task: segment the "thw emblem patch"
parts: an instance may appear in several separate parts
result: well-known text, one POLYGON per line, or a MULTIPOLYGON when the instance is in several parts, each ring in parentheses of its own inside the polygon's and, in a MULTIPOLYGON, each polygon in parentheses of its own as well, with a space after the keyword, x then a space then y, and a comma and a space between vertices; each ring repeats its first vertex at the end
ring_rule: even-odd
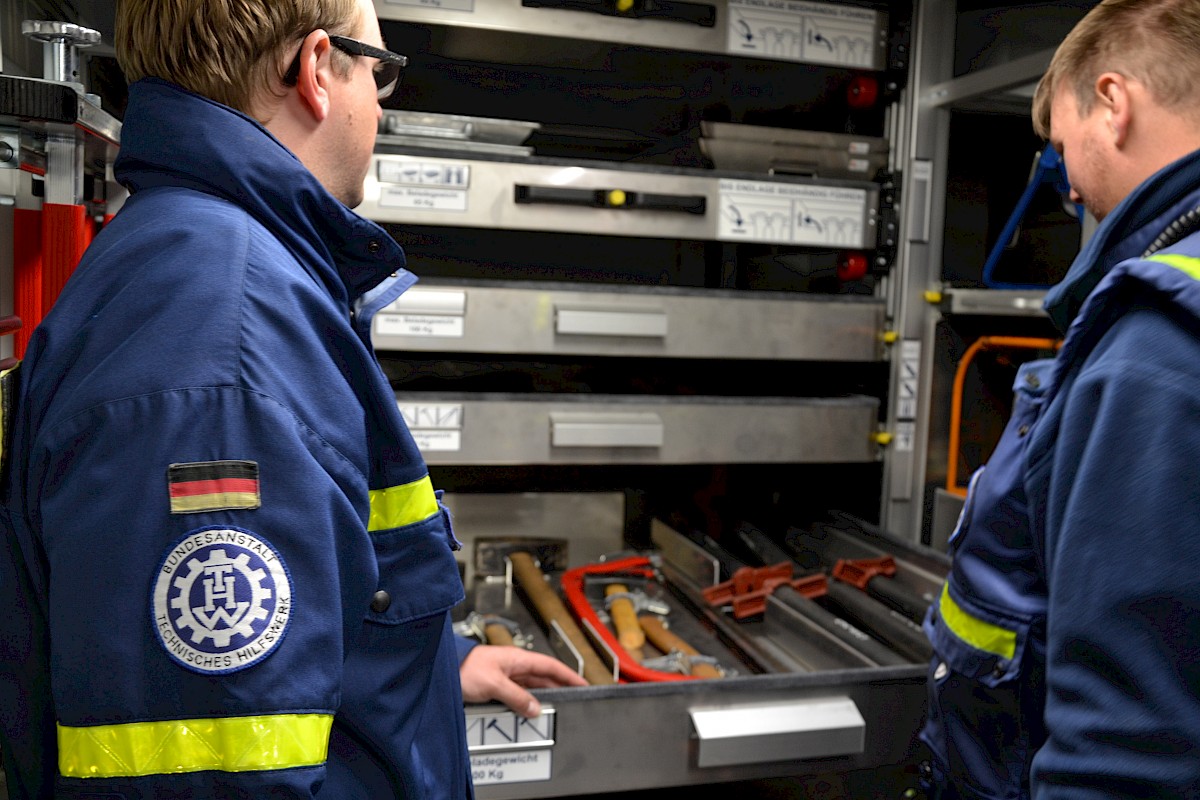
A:
POLYGON ((247 668, 269 655, 283 638, 290 620, 292 596, 289 575, 280 555, 265 541, 251 532, 234 528, 209 527, 192 531, 166 553, 156 575, 152 604, 153 623, 158 639, 171 657, 185 667, 200 673, 227 673, 247 668))

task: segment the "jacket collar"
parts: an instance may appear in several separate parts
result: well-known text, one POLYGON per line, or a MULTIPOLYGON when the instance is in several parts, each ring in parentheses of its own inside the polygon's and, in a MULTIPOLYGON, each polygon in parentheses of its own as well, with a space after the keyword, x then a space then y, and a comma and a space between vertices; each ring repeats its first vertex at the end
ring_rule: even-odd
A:
POLYGON ((113 169, 117 180, 132 193, 156 187, 187 187, 225 199, 249 212, 293 252, 305 268, 337 298, 348 304, 392 274, 403 271, 406 262, 403 250, 380 226, 359 216, 333 197, 301 162, 266 129, 247 115, 159 79, 148 78, 132 83, 122 128, 121 147, 113 169))
POLYGON ((1105 218, 1076 258, 1062 281, 1047 292, 1044 307, 1059 331, 1066 332, 1087 298, 1109 271, 1120 262, 1141 255, 1165 227, 1180 216, 1200 204, 1200 151, 1196 151, 1155 173, 1132 192, 1105 218))

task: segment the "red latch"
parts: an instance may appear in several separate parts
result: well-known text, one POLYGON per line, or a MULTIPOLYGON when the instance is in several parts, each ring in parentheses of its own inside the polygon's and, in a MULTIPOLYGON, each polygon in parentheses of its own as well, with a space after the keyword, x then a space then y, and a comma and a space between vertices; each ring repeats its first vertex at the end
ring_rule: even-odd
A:
POLYGON ((833 577, 865 591, 870 580, 878 575, 894 576, 896 567, 893 557, 885 556, 874 559, 838 560, 832 571, 833 577))
POLYGON ((782 585, 788 585, 805 596, 811 598, 823 595, 826 590, 825 577, 819 574, 793 580, 793 564, 785 561, 777 564, 758 568, 744 567, 737 570, 729 580, 701 590, 705 600, 712 606, 732 606, 734 619, 740 619, 763 613, 766 607, 766 598, 782 585))

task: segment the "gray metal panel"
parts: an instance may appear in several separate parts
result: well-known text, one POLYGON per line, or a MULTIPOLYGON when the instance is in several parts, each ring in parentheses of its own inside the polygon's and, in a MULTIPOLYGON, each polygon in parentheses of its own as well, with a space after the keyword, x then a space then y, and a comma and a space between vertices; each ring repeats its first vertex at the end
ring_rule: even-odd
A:
POLYGON ((795 2, 772 5, 731 0, 703 0, 715 10, 715 25, 709 26, 649 18, 638 19, 559 9, 526 7, 518 0, 440 0, 434 5, 415 0, 375 0, 378 17, 412 23, 425 23, 661 48, 874 70, 885 69, 888 25, 886 14, 859 7, 819 2, 795 2))
POLYGON ((853 701, 843 695, 828 698, 736 705, 731 707, 693 708, 689 711, 699 742, 697 763, 699 767, 753 764, 797 758, 819 758, 863 753, 866 724, 853 701))
MULTIPOLYGON (((848 771, 903 762, 917 731, 925 703, 924 665, 834 671, 812 674, 766 675, 655 684, 647 683, 534 691, 543 703, 556 711, 550 780, 476 785, 479 800, 514 800, 626 791, 662 787, 711 784, 740 780, 848 771), (861 752, 819 757, 799 749, 762 762, 699 766, 701 743, 691 720, 695 709, 739 708, 826 701, 845 697, 851 700, 865 722, 861 752)), ((512 753, 528 752, 516 747, 512 753)))
POLYGON ((489 160, 409 153, 375 155, 364 185, 364 200, 357 212, 377 222, 701 240, 732 241, 874 249, 879 198, 878 186, 866 183, 819 181, 778 181, 765 174, 737 177, 697 170, 608 169, 577 164, 489 160), (516 203, 518 185, 538 189, 652 194, 704 200, 704 213, 627 207, 599 207, 550 203, 516 203))
MULTIPOLYGON (((447 285, 423 281, 375 317, 372 336, 378 350, 474 353, 561 354, 687 358, 732 358, 868 362, 880 360, 884 311, 882 301, 834 299, 799 295, 770 297, 703 291, 582 291, 544 287, 447 285), (590 312, 593 330, 564 331, 564 312, 590 312), (649 324, 660 325, 665 335, 655 335, 649 324)), ((578 324, 583 318, 576 313, 569 321, 578 324)))
POLYGON ((397 402, 429 464, 528 464, 861 463, 876 460, 878 450, 872 439, 878 399, 862 396, 839 398, 679 398, 578 395, 460 395, 397 393, 397 402), (577 417, 595 420, 611 414, 656 416, 662 423, 662 446, 553 445, 554 420, 577 417))

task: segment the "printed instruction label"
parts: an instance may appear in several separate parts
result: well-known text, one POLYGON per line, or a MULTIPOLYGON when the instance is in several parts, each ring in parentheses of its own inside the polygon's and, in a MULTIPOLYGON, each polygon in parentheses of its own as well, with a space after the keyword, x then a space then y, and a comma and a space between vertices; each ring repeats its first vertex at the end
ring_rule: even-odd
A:
POLYGON ((551 776, 552 753, 549 749, 514 752, 499 752, 470 755, 471 768, 473 781, 476 786, 485 785, 549 780, 551 776))
POLYGON ((460 338, 464 336, 464 317, 456 315, 403 314, 381 313, 375 317, 376 332, 382 335, 428 337, 447 337, 460 338))
POLYGON ((423 452, 452 452, 461 450, 463 419, 463 404, 439 403, 398 403, 398 408, 418 447, 423 452))
POLYGON ((420 210, 464 212, 468 210, 467 194, 466 190, 453 190, 418 187, 384 187, 381 191, 379 203, 380 207, 401 208, 420 210))
POLYGON ((802 245, 834 245, 864 248, 867 238, 864 230, 868 192, 864 189, 788 184, 736 179, 722 179, 719 184, 718 239, 725 241, 746 241, 773 242, 802 245))
POLYGON ((468 742, 473 780, 476 785, 550 780, 553 754, 551 748, 554 743, 555 713, 553 709, 544 707, 540 717, 527 719, 507 710, 466 715, 466 737, 468 742))
POLYGON ((898 394, 896 416, 897 420, 915 420, 917 413, 917 409, 919 386, 921 351, 921 341, 915 339, 903 340, 901 344, 898 383, 898 394))
POLYGON ((871 69, 881 67, 881 15, 873 10, 848 6, 825 5, 789 0, 729 0, 728 11, 727 51, 735 54, 804 62, 856 67, 871 69))

